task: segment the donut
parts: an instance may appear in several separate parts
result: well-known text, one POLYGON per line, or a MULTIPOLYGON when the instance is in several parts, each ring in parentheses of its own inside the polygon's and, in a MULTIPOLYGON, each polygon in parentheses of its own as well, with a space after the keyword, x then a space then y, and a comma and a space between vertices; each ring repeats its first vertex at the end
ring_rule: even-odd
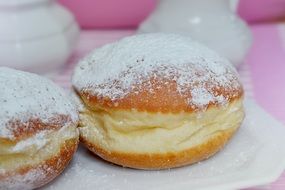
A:
POLYGON ((174 34, 155 33, 138 35, 127 37, 118 41, 95 50, 80 61, 76 67, 72 79, 73 87, 82 104, 79 113, 80 120, 79 124, 80 140, 88 149, 102 158, 117 165, 138 169, 155 170, 172 168, 192 164, 208 158, 223 148, 240 126, 244 117, 243 100, 244 92, 236 70, 228 61, 209 49, 187 37, 174 34))
POLYGON ((77 148, 79 140, 79 133, 77 127, 79 121, 78 114, 76 107, 67 97, 62 90, 49 80, 34 74, 29 73, 2 67, 0 67, 0 87, 1 91, 0 96, 0 190, 6 190, 10 189, 17 190, 28 190, 37 188, 46 184, 59 175, 68 164, 77 148))

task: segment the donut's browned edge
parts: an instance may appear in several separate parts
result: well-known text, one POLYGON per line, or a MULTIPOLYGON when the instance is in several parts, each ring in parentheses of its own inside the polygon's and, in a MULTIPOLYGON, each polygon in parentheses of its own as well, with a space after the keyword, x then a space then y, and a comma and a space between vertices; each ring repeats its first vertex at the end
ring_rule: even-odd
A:
MULTIPOLYGON (((82 99, 87 106, 94 107, 99 107, 103 109, 108 109, 129 110, 136 109, 137 111, 158 112, 164 113, 195 112, 199 108, 195 105, 188 105, 192 98, 191 95, 191 90, 196 88, 194 86, 189 88, 189 90, 183 94, 180 94, 177 89, 177 85, 175 81, 167 80, 164 79, 160 80, 151 79, 150 81, 146 81, 147 84, 151 83, 153 88, 151 94, 149 91, 149 87, 143 85, 137 86, 140 90, 135 89, 129 93, 125 97, 115 100, 111 100, 107 97, 100 97, 92 94, 92 90, 85 89, 78 91, 75 87, 75 90, 82 99)), ((229 103, 239 99, 243 96, 244 92, 241 83, 238 88, 225 88, 221 86, 215 86, 215 88, 210 90, 217 96, 221 95, 227 98, 229 103)), ((204 106, 208 108, 220 106, 215 102, 211 102, 207 105, 204 106)))
MULTIPOLYGON (((40 164, 37 165, 25 166, 9 173, 5 173, 4 175, 0 175, 0 188, 1 186, 1 181, 4 182, 10 178, 11 180, 9 181, 13 182, 13 177, 15 176, 24 175, 31 171, 38 170, 42 172, 45 177, 43 178, 35 179, 35 180, 31 185, 30 181, 29 183, 33 188, 37 188, 42 186, 50 182, 62 172, 68 164, 72 158, 74 153, 76 152, 79 140, 78 138, 74 138, 72 139, 66 140, 61 146, 60 151, 47 160, 43 160, 40 164)), ((5 190, 5 187, 1 187, 4 188, 5 190)), ((25 181, 22 182, 25 183, 25 181)))
POLYGON ((145 169, 152 170, 174 168, 192 164, 210 157, 223 148, 235 132, 239 127, 239 126, 222 131, 219 131, 206 141, 198 145, 183 151, 177 152, 172 152, 160 154, 159 153, 141 154, 129 152, 118 152, 106 150, 98 145, 93 144, 86 139, 82 135, 79 140, 90 150, 105 160, 122 166, 127 167, 138 169, 145 169))

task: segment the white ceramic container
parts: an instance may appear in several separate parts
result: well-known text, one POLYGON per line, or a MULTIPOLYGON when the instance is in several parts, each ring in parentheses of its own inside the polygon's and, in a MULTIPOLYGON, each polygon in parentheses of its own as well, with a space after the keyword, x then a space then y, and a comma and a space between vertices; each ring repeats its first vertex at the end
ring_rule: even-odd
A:
POLYGON ((227 58, 237 67, 244 59, 248 51, 252 41, 250 32, 247 26, 235 13, 234 9, 237 5, 238 1, 234 0, 233 1, 225 0, 160 0, 157 8, 147 20, 140 25, 138 32, 164 32, 179 33, 184 35, 188 35, 194 39, 203 43, 216 51, 223 56, 227 58))
POLYGON ((74 46, 78 38, 79 32, 79 28, 72 15, 64 8, 53 0, 0 0, 0 66, 6 66, 40 73, 44 73, 54 71, 66 62, 71 53, 74 46))

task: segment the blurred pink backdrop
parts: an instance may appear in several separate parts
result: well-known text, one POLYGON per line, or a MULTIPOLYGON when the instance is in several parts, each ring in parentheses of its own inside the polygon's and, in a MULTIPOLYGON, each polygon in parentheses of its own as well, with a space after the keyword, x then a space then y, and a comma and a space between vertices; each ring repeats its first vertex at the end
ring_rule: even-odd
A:
POLYGON ((76 18, 80 24, 84 28, 126 28, 130 28, 135 27, 149 15, 153 9, 155 5, 156 0, 60 0, 60 2, 68 8, 75 14, 76 18))
MULTIPOLYGON (((72 11, 75 15, 78 21, 82 27, 87 29, 94 28, 130 28, 135 27, 142 21, 147 17, 154 8, 157 0, 60 0, 60 2, 72 11)), ((238 11, 242 18, 252 23, 254 22, 271 21, 281 18, 285 16, 285 0, 240 0, 238 11)))
POLYGON ((241 0, 239 5, 239 9, 238 11, 242 18, 246 19, 247 21, 252 23, 257 22, 266 22, 279 20, 285 18, 285 0, 241 0))

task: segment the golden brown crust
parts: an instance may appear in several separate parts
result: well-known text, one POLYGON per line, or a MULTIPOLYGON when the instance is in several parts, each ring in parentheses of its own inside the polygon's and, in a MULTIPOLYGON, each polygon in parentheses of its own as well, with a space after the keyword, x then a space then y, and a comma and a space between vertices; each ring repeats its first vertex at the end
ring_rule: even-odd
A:
POLYGON ((40 177, 31 183, 27 181, 21 181, 22 184, 27 183, 35 188, 37 188, 46 184, 51 181, 61 173, 69 163, 77 149, 78 143, 79 142, 78 138, 74 138, 68 140, 61 146, 60 151, 58 154, 53 156, 49 159, 44 161, 40 164, 31 166, 27 166, 19 169, 16 171, 10 172, 3 175, 0 174, 0 187, 2 183, 8 180, 10 180, 13 184, 13 177, 16 176, 23 176, 27 174, 31 171, 40 171, 44 178, 40 177))
POLYGON ((184 151, 178 152, 173 152, 162 154, 139 154, 135 153, 115 152, 109 151, 97 145, 91 143, 86 139, 81 136, 80 140, 89 150, 103 158, 103 159, 121 166, 139 169, 163 169, 179 167, 195 163, 202 160, 206 159, 210 157, 220 150, 229 140, 238 128, 231 128, 224 131, 217 132, 213 137, 211 137, 208 141, 184 151))
MULTIPOLYGON (((10 121, 7 125, 8 127, 11 131, 14 138, 13 139, 5 138, 0 138, 0 143, 1 141, 6 142, 17 142, 21 140, 32 136, 41 131, 46 130, 57 130, 61 128, 67 124, 68 123, 73 123, 71 117, 67 115, 59 115, 61 114, 49 119, 49 122, 43 122, 39 119, 31 119, 24 123, 20 122, 22 121, 16 120, 10 121)), ((73 124, 77 126, 77 123, 73 124)))
MULTIPOLYGON (((170 113, 187 112, 193 112, 199 108, 195 105, 188 104, 192 101, 191 92, 196 86, 189 87, 188 91, 182 94, 181 95, 177 89, 177 85, 176 81, 172 80, 162 79, 150 79, 152 80, 144 82, 141 86, 134 87, 132 91, 126 96, 117 100, 113 101, 106 97, 98 97, 88 90, 84 90, 77 92, 83 100, 85 104, 91 107, 97 107, 109 109, 121 109, 128 110, 135 109, 139 111, 170 113), (150 82, 153 90, 150 93, 149 87, 150 82)), ((215 89, 207 89, 213 91, 216 96, 220 96, 221 95, 226 98, 229 103, 233 101, 239 99, 243 96, 243 89, 240 82, 238 88, 225 88, 221 86, 216 86, 215 89)), ((212 106, 217 106, 217 102, 211 102, 205 107, 209 108, 212 106)))

